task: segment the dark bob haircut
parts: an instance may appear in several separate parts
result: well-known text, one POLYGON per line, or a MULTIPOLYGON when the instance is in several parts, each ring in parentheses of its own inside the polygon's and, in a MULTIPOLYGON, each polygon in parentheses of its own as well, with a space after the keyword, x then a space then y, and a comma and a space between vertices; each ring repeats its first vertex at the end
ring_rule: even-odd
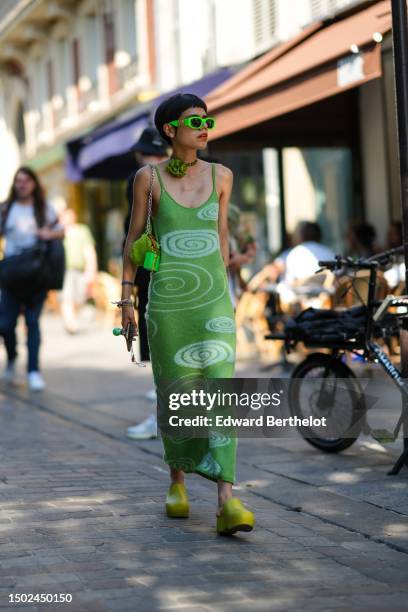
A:
POLYGON ((180 93, 172 96, 163 101, 158 107, 155 113, 154 120, 157 129, 164 140, 171 144, 172 144, 171 139, 164 133, 163 128, 164 124, 179 118, 181 114, 189 108, 196 107, 202 108, 207 114, 207 106, 202 99, 193 94, 185 93, 180 93))

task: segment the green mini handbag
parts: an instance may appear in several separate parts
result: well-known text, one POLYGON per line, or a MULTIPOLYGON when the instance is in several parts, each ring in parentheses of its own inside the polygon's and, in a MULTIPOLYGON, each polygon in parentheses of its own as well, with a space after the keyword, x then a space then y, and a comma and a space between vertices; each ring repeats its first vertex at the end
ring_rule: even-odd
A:
POLYGON ((160 263, 160 246, 152 230, 151 220, 152 206, 152 198, 154 175, 154 169, 151 165, 151 175, 148 198, 148 207, 145 231, 139 238, 132 243, 130 250, 130 258, 133 264, 138 266, 142 266, 146 269, 152 271, 157 271, 160 263))

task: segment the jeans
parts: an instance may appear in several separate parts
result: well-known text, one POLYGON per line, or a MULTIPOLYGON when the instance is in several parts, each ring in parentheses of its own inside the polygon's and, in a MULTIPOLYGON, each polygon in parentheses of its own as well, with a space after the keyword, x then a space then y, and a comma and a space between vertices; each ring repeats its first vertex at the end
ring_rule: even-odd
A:
POLYGON ((137 288, 137 295, 138 325, 140 353, 140 361, 150 361, 150 354, 148 342, 146 319, 146 311, 148 300, 148 292, 151 275, 151 273, 144 268, 140 266, 137 269, 135 280, 135 285, 137 288))
POLYGON ((146 319, 146 311, 148 300, 148 295, 147 291, 143 288, 138 288, 138 303, 137 307, 138 313, 138 326, 140 349, 140 361, 150 361, 150 355, 148 341, 146 319))
POLYGON ((17 354, 16 326, 18 317, 20 313, 24 313, 28 334, 27 344, 28 350, 28 372, 39 371, 39 359, 40 338, 39 318, 48 291, 42 290, 33 294, 28 298, 21 298, 6 289, 1 290, 0 309, 0 335, 3 336, 9 364, 15 361, 17 354))

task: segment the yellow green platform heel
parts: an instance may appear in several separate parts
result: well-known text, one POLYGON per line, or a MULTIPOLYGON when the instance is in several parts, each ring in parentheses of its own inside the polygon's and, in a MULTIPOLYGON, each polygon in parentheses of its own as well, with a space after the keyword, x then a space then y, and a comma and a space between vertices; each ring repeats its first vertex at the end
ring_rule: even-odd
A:
POLYGON ((238 498, 231 497, 223 504, 220 516, 217 516, 217 521, 216 525, 217 533, 223 535, 231 535, 238 531, 243 531, 248 532, 252 530, 255 524, 254 514, 244 506, 238 498))
POLYGON ((189 515, 189 502, 186 490, 184 483, 174 483, 170 485, 170 487, 166 499, 166 513, 168 517, 175 518, 187 518, 189 515))

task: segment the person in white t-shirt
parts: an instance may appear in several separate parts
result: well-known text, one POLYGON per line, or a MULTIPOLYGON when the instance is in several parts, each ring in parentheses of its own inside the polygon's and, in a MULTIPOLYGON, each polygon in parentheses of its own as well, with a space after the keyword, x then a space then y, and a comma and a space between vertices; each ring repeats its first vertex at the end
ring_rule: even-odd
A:
POLYGON ((318 260, 333 260, 336 254, 329 248, 321 244, 321 230, 319 225, 314 222, 304 221, 299 223, 295 232, 294 240, 298 244, 290 250, 287 254, 284 265, 284 271, 276 289, 282 301, 286 304, 291 304, 297 302, 298 298, 296 288, 306 281, 311 279, 319 268, 318 260))
POLYGON ((291 284, 308 279, 313 276, 319 268, 318 260, 333 260, 335 256, 333 251, 321 243, 321 230, 319 224, 312 222, 305 221, 300 223, 296 231, 299 242, 289 253, 286 259, 285 266, 285 282, 291 284))
MULTIPOLYGON (((0 234, 5 240, 4 257, 9 257, 35 245, 38 240, 49 240, 63 238, 64 232, 61 226, 57 224, 57 215, 53 207, 46 202, 42 187, 36 174, 29 167, 21 167, 16 172, 8 199, 1 208, 0 227, 0 234)), ((28 383, 31 390, 36 391, 44 390, 45 384, 39 369, 39 358, 40 338, 39 317, 48 291, 40 288, 23 297, 7 288, 2 288, 0 302, 0 333, 3 337, 7 354, 7 365, 2 378, 11 382, 15 375, 15 363, 17 355, 16 325, 19 314, 23 311, 27 327, 28 367, 28 383)))

